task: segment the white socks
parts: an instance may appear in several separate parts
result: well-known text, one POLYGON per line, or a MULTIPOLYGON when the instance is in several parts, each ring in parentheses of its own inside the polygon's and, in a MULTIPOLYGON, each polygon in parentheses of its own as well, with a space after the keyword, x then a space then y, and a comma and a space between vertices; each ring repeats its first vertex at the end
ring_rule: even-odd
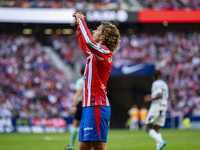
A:
MULTIPOLYGON (((159 149, 160 143, 158 142, 156 142, 156 146, 158 150, 159 149)), ((158 134, 163 141, 161 133, 159 132, 158 134)))
POLYGON ((162 141, 163 141, 162 136, 162 135, 159 131, 157 134, 159 135, 162 141))
POLYGON ((149 132, 148 132, 150 136, 154 139, 155 139, 156 143, 161 143, 163 140, 161 134, 162 133, 157 133, 154 129, 150 129, 149 132))

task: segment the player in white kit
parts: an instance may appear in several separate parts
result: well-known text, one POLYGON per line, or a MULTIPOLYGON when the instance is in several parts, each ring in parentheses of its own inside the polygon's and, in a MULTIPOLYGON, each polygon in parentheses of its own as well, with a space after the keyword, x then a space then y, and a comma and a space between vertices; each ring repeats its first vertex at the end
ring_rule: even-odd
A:
POLYGON ((144 101, 147 102, 151 102, 151 105, 149 110, 148 113, 146 121, 146 130, 151 137, 156 141, 156 144, 157 150, 162 150, 162 148, 168 143, 162 139, 162 136, 160 132, 159 131, 160 127, 164 126, 166 118, 167 105, 168 95, 168 87, 166 83, 161 79, 161 73, 159 70, 155 70, 153 74, 153 78, 154 82, 152 83, 151 94, 152 95, 147 95, 144 97, 144 101))

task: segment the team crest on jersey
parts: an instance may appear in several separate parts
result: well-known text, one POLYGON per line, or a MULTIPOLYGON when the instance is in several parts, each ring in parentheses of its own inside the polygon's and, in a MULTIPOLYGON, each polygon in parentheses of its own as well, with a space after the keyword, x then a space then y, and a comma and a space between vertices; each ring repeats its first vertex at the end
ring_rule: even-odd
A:
POLYGON ((108 60, 109 63, 113 62, 112 61, 112 57, 109 57, 108 60))
POLYGON ((98 48, 101 49, 103 49, 103 47, 99 44, 98 43, 98 48))
POLYGON ((83 79, 86 80, 87 78, 87 76, 84 76, 83 79))
POLYGON ((101 87, 105 92, 106 87, 103 83, 101 87))

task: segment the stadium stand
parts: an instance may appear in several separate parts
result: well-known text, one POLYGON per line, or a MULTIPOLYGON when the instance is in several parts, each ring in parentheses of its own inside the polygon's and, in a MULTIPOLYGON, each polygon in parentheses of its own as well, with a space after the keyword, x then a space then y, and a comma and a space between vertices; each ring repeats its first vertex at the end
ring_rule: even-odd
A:
POLYGON ((85 65, 86 61, 86 55, 81 51, 80 50, 79 44, 77 40, 77 36, 75 35, 60 35, 55 34, 48 36, 46 39, 45 45, 48 45, 53 47, 53 48, 65 63, 70 65, 73 69, 76 63, 83 65, 85 65))
MULTIPOLYGON (((114 53, 113 64, 115 67, 119 67, 123 64, 141 63, 144 62, 148 63, 155 64, 157 68, 161 68, 162 72, 164 73, 164 77, 169 86, 170 92, 170 97, 169 110, 173 115, 180 115, 181 112, 185 114, 185 111, 191 111, 191 114, 199 114, 200 95, 199 84, 195 84, 200 82, 200 69, 197 67, 200 63, 199 45, 200 45, 200 32, 193 32, 189 33, 183 32, 167 32, 163 34, 157 34, 141 33, 129 35, 127 34, 123 34, 121 43, 119 49, 114 53)), ((63 59, 64 57, 66 62, 71 61, 80 63, 84 64, 85 56, 80 50, 76 40, 74 40, 73 35, 69 36, 57 36, 51 35, 51 44, 60 54, 63 59)))
MULTIPOLYGON (((68 117, 74 94, 74 88, 75 78, 69 80, 65 73, 57 69, 51 61, 49 56, 45 53, 43 45, 48 46, 54 49, 63 61, 73 69, 76 64, 85 65, 86 57, 80 50, 76 35, 61 35, 54 34, 47 36, 44 43, 39 43, 36 37, 17 34, 0 34, 0 67, 1 71, 0 78, 0 118, 4 118, 17 116, 22 118, 39 117, 37 118, 68 117)), ((122 40, 120 46, 114 54, 113 63, 114 67, 119 67, 123 64, 132 64, 145 62, 146 63, 155 64, 156 68, 160 68, 164 74, 164 78, 169 86, 170 97, 169 102, 169 113, 173 116, 184 116, 188 114, 200 116, 200 55, 199 51, 200 45, 200 31, 182 32, 178 32, 166 31, 162 34, 158 33, 151 33, 140 31, 141 32, 130 34, 122 33, 122 40)), ((128 3, 133 9, 128 10, 133 10, 141 8, 161 9, 200 9, 200 4, 199 0, 181 0, 177 1, 161 0, 144 0, 140 1, 136 0, 133 1, 129 0, 76 0, 72 2, 69 0, 21 0, 17 1, 11 0, 0 0, 0 7, 40 8, 74 8, 78 10, 100 10, 121 9, 128 8, 128 3)))
POLYGON ((200 7, 200 1, 198 0, 179 0, 175 1, 167 0, 136 0, 144 6, 144 8, 159 9, 199 9, 200 7))
MULTIPOLYGON (((0 60, 1 72, 0 76, 1 84, 1 106, 0 104, 1 117, 11 116, 15 114, 19 114, 19 116, 27 117, 30 115, 49 117, 54 115, 68 116, 69 110, 74 92, 72 88, 74 79, 67 81, 67 78, 63 72, 55 68, 48 56, 44 53, 42 45, 33 37, 20 36, 1 34, 1 45, 0 60)), ((200 57, 199 51, 200 39, 200 32, 194 32, 189 33, 179 32, 167 32, 163 35, 143 33, 129 35, 127 34, 122 36, 122 41, 119 48, 114 55, 113 64, 115 67, 119 67, 123 64, 138 63, 144 62, 149 63, 155 63, 156 59, 156 67, 161 68, 164 74, 164 77, 169 86, 170 92, 169 111, 171 114, 175 116, 189 113, 195 115, 200 115, 200 88, 198 83, 200 83, 200 57)), ((49 44, 58 52, 65 62, 72 64, 77 63, 84 64, 86 56, 80 50, 76 40, 73 40, 75 35, 61 36, 52 35, 48 40, 49 44)))
POLYGON ((37 117, 39 118, 43 117, 47 118, 56 117, 68 117, 69 110, 73 99, 74 91, 74 87, 73 80, 68 81, 66 75, 61 71, 57 69, 51 61, 49 57, 43 50, 42 46, 34 37, 30 36, 29 37, 20 35, 9 34, 0 34, 0 66, 1 70, 0 79, 0 117, 4 118, 17 116, 23 118, 37 117))
POLYGON ((118 52, 115 53, 114 58, 114 65, 120 65, 131 61, 133 63, 147 62, 148 63, 155 63, 156 67, 161 69, 164 74, 164 78, 169 86, 170 95, 169 106, 169 112, 174 116, 190 113, 192 115, 199 115, 200 113, 199 104, 200 106, 200 93, 199 86, 200 74, 199 64, 200 64, 199 42, 200 38, 200 32, 193 32, 189 33, 183 32, 167 32, 163 35, 155 34, 140 33, 135 35, 123 36, 121 47, 118 52))
POLYGON ((72 0, 74 1, 66 0, 21 0, 17 1, 11 0, 1 0, 0 3, 0 7, 10 7, 31 8, 74 8, 81 11, 88 10, 105 10, 122 9, 131 10, 131 11, 148 8, 155 9, 198 9, 200 8, 200 4, 199 0, 180 0, 176 1, 166 0, 72 0))
POLYGON ((11 0, 1 0, 0 2, 0 6, 5 7, 12 7, 31 8, 75 8, 75 9, 83 11, 84 10, 102 10, 117 9, 121 9, 121 3, 117 0, 72 0, 74 1, 66 0, 21 0, 17 1, 11 0))

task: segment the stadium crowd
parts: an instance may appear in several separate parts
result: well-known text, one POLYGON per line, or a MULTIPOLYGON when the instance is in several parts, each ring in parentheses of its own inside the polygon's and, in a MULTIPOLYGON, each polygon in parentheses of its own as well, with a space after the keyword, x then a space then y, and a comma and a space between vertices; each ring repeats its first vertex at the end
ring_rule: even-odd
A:
POLYGON ((74 93, 74 81, 68 81, 66 75, 61 71, 57 69, 51 61, 48 55, 44 51, 42 46, 33 36, 25 37, 27 36, 18 35, 0 34, 0 71, 1 69, 0 78, 0 118, 15 117, 25 118, 29 118, 33 117, 40 118, 65 117, 69 117, 69 111, 71 107, 73 99, 74 93))
MULTIPOLYGON (((123 64, 141 63, 144 62, 148 63, 155 64, 157 68, 160 68, 164 75, 164 78, 169 86, 170 92, 169 108, 169 112, 174 116, 179 115, 188 115, 186 114, 200 115, 200 68, 198 67, 200 64, 200 55, 199 51, 200 43, 200 32, 192 32, 188 33, 184 32, 167 32, 163 34, 156 33, 154 34, 145 33, 133 34, 132 35, 124 34, 122 36, 122 40, 120 46, 118 50, 114 52, 113 64, 115 67, 119 67, 123 64)), ((79 48, 78 44, 76 40, 74 40, 74 35, 60 36, 62 35, 52 35, 47 41, 61 56, 67 62, 75 63, 80 63, 84 64, 84 61, 86 57, 79 48)))
POLYGON ((120 50, 114 55, 114 64, 121 60, 123 63, 128 61, 132 61, 132 63, 138 63, 142 62, 155 63, 156 67, 161 69, 164 75, 164 79, 165 79, 169 87, 170 96, 169 101, 169 111, 173 116, 180 115, 184 116, 189 114, 192 115, 200 115, 200 68, 198 67, 200 64, 200 55, 199 51, 200 43, 200 32, 193 32, 189 33, 183 32, 167 32, 164 34, 155 34, 141 33, 134 35, 128 36, 124 36, 122 41, 120 50))
MULTIPOLYGON (((104 10, 119 9, 123 9, 123 5, 126 3, 124 2, 122 6, 122 3, 118 0, 72 0, 74 1, 66 0, 20 0, 16 1, 12 0, 1 0, 0 3, 0 7, 11 7, 30 8, 74 8, 78 10, 104 10)), ((145 8, 158 9, 200 9, 200 1, 198 0, 179 0, 175 1, 169 0, 139 0, 141 1, 137 1, 142 4, 145 8)))
POLYGON ((170 0, 140 0, 142 1, 138 1, 146 8, 157 9, 200 9, 200 1, 198 0, 178 0, 174 1, 170 0))
MULTIPOLYGON (((69 81, 64 73, 56 68, 46 53, 44 52, 43 47, 33 36, 12 35, 6 34, 0 34, 0 67, 1 71, 0 78, 0 117, 12 117, 17 115, 22 118, 38 117, 39 118, 43 117, 47 118, 54 117, 68 117, 74 94, 74 87, 75 79, 69 81)), ((170 96, 169 101, 169 111, 172 116, 183 115, 200 115, 200 55, 199 51, 200 43, 200 32, 192 32, 188 33, 184 32, 166 32, 163 34, 159 34, 139 33, 130 35, 126 34, 122 34, 122 40, 119 48, 114 53, 113 64, 115 67, 119 67, 123 64, 139 63, 143 62, 155 64, 157 68, 160 68, 169 87, 170 96)), ((56 50, 67 64, 71 64, 78 63, 85 64, 86 56, 80 49, 75 35, 51 35, 46 39, 46 44, 50 46, 56 50)))
POLYGON ((80 50, 79 44, 76 35, 63 35, 53 34, 51 35, 46 37, 45 41, 45 45, 49 45, 49 46, 53 47, 53 48, 65 63, 70 65, 73 69, 74 64, 77 63, 82 65, 83 66, 85 65, 86 61, 86 55, 81 51, 80 50))
POLYGON ((141 33, 133 35, 123 37, 120 49, 116 53, 114 56, 114 65, 119 65, 126 63, 139 63, 141 62, 154 63, 158 69, 159 67, 164 74, 164 78, 169 86, 170 97, 169 102, 169 111, 173 116, 180 115, 184 116, 189 114, 192 115, 200 115, 200 68, 198 67, 200 64, 200 55, 199 51, 200 43, 200 32, 193 32, 189 33, 183 32, 167 32, 164 34, 155 34, 141 33))
POLYGON ((74 8, 78 10, 103 10, 116 9, 120 9, 121 7, 121 5, 119 1, 117 0, 72 0, 74 1, 68 0, 20 0, 16 1, 12 0, 1 0, 0 2, 0 6, 3 7, 11 7, 30 8, 74 8))

